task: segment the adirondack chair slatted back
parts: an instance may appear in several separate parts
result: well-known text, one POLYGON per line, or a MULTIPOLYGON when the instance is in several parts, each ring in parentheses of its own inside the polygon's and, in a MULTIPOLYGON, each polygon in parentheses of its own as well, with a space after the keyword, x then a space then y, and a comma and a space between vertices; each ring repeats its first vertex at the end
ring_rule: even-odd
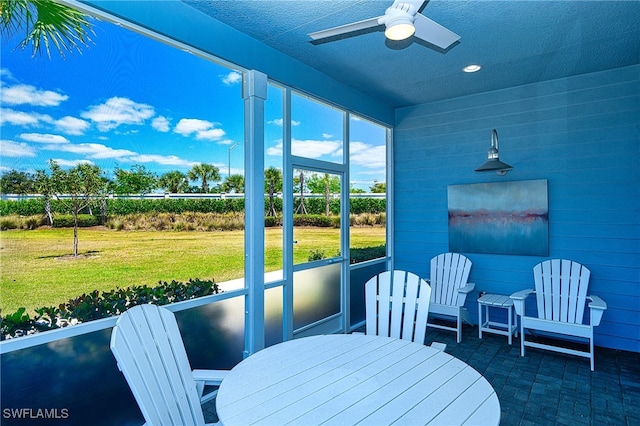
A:
POLYGON ((165 308, 152 305, 141 305, 132 308, 122 314, 113 330, 111 341, 111 349, 131 389, 147 423, 153 425, 199 425, 205 423, 200 401, 185 349, 174 314, 165 308))
POLYGON ((458 289, 467 284, 468 278, 471 270, 472 262, 466 257, 457 253, 443 253, 431 259, 430 270, 430 284, 432 288, 431 302, 444 305, 456 306, 460 306, 458 289))
POLYGON ((534 267, 534 276, 538 314, 539 318, 569 323, 582 324, 590 275, 589 269, 579 263, 564 259, 553 259, 542 262, 534 267))
POLYGON ((383 272, 371 278, 365 285, 366 313, 366 334, 370 334, 398 338, 415 342, 424 343, 425 338, 431 289, 427 282, 410 272, 396 270, 383 272))

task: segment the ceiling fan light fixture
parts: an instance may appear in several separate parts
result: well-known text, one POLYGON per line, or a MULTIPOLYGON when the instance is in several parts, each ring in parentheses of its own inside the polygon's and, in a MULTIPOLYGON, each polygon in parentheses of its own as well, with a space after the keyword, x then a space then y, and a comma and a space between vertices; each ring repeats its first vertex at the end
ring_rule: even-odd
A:
POLYGON ((412 36, 415 32, 415 28, 410 18, 398 18, 388 24, 385 31, 385 35, 388 39, 397 41, 404 40, 412 36))

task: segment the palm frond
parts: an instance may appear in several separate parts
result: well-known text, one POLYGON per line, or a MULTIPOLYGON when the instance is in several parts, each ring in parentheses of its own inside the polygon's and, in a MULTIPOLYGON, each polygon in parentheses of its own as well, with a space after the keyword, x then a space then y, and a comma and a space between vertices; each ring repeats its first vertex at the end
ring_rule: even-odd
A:
POLYGON ((92 41, 89 34, 93 34, 89 18, 81 12, 50 0, 0 0, 0 9, 1 17, 0 21, 3 36, 11 37, 16 34, 24 32, 26 37, 19 43, 19 47, 23 49, 31 45, 33 57, 45 50, 48 57, 51 57, 51 48, 55 47, 62 56, 67 52, 77 51, 82 54, 81 46, 87 46, 92 41))

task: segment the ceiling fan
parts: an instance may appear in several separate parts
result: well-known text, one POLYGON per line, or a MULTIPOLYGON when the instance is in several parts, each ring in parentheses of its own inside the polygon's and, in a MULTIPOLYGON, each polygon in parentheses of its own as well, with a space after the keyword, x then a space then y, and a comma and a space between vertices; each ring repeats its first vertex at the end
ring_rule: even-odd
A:
POLYGON ((384 15, 377 17, 308 34, 314 41, 333 37, 378 26, 385 25, 385 36, 392 40, 404 40, 414 35, 418 38, 441 48, 446 49, 461 37, 418 12, 428 0, 395 0, 391 6, 387 8, 384 15))

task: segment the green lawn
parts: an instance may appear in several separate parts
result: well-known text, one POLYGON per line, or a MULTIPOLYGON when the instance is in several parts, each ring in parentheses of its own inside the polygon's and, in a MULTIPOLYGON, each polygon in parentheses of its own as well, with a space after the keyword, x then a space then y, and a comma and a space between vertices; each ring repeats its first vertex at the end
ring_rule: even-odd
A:
MULTIPOLYGON (((244 276, 243 251, 244 231, 206 232, 127 231, 116 231, 100 228, 79 230, 79 258, 68 256, 72 251, 73 229, 41 229, 29 231, 1 231, 0 236, 0 308, 3 314, 11 313, 20 307, 26 307, 28 312, 37 307, 58 305, 85 292, 146 284, 153 285, 160 281, 186 281, 190 278, 211 279, 220 282, 244 276)), ((296 243, 294 254, 297 263, 305 261, 311 249, 326 249, 327 256, 335 256, 339 232, 326 228, 295 228, 296 243)), ((282 269, 282 231, 278 228, 266 228, 266 271, 282 269)), ((385 241, 385 230, 382 226, 351 229, 351 247, 364 247, 382 245, 385 241)))

